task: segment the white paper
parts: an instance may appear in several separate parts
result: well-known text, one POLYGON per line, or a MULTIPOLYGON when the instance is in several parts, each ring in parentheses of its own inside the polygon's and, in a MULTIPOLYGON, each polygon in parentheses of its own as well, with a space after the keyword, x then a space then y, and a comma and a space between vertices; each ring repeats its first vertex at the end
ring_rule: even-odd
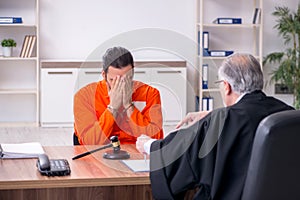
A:
POLYGON ((150 163, 149 159, 145 160, 121 160, 121 162, 122 162, 134 172, 149 172, 150 170, 150 163))
POLYGON ((32 142, 30 143, 24 143, 6 144, 1 144, 2 152, 2 158, 36 158, 39 156, 37 155, 43 154, 45 153, 40 143, 36 142, 32 142))
POLYGON ((142 111, 146 105, 146 102, 144 101, 135 101, 133 102, 135 107, 141 112, 142 112, 142 111))

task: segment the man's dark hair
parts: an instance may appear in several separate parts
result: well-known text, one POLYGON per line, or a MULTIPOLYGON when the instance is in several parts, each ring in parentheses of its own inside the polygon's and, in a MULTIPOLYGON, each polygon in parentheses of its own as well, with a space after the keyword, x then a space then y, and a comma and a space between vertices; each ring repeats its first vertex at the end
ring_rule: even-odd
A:
POLYGON ((107 50, 103 57, 103 70, 106 74, 107 73, 109 66, 120 69, 129 65, 133 65, 131 66, 134 67, 133 57, 131 53, 126 49, 122 47, 114 47, 107 49, 107 50))

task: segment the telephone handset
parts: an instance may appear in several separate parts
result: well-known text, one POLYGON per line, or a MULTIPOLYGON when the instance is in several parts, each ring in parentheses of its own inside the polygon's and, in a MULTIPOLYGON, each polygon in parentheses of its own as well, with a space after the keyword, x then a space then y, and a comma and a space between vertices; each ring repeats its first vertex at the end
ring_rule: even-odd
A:
POLYGON ((71 171, 69 165, 68 161, 65 159, 49 159, 47 155, 45 154, 40 154, 37 161, 37 165, 36 163, 38 169, 42 175, 53 176, 62 176, 69 175, 71 171))

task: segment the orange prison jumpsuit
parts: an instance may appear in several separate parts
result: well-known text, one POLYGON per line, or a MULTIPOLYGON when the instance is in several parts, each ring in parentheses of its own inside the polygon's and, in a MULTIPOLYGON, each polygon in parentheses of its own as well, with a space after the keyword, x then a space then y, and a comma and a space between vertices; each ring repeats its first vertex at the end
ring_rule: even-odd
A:
POLYGON ((80 144, 88 145, 97 144, 109 144, 109 138, 114 135, 118 136, 121 144, 135 144, 137 138, 142 134, 144 134, 156 139, 162 139, 163 137, 161 104, 160 95, 158 90, 148 85, 138 81, 133 81, 133 88, 132 101, 134 104, 134 110, 130 118, 128 118, 126 112, 119 110, 116 119, 114 118, 112 114, 107 108, 110 102, 107 87, 105 80, 103 80, 98 82, 92 83, 82 88, 75 94, 74 101, 74 117, 75 121, 74 128, 80 144))

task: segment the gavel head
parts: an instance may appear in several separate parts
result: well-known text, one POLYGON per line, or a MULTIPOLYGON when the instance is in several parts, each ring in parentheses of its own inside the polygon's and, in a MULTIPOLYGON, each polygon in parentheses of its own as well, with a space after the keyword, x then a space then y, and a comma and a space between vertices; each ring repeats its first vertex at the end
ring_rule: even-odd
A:
POLYGON ((113 150, 115 151, 119 151, 120 149, 120 142, 118 138, 118 136, 112 136, 111 135, 110 140, 112 144, 113 150))

